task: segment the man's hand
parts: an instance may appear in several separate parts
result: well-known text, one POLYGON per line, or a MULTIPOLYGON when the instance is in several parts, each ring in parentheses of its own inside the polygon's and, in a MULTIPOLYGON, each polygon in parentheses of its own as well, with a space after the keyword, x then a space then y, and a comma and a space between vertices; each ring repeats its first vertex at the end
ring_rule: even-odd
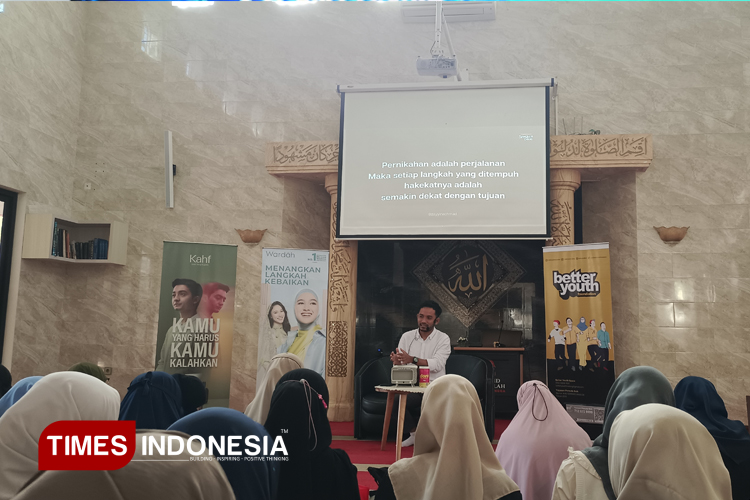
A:
POLYGON ((398 360, 401 365, 407 364, 412 362, 413 358, 413 356, 409 355, 406 351, 402 349, 398 349, 397 352, 396 356, 398 360))
POLYGON ((400 364, 398 361, 397 355, 395 352, 391 352, 390 355, 390 359, 394 365, 400 364))

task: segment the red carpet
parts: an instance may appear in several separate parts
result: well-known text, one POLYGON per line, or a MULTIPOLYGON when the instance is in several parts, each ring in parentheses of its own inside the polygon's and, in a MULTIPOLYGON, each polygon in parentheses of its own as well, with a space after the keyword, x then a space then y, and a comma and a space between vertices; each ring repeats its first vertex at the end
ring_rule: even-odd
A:
MULTIPOLYGON (((333 437, 332 447, 345 450, 355 465, 370 465, 387 466, 392 464, 395 460, 395 441, 388 441, 385 451, 380 451, 380 440, 368 440, 338 439, 336 437, 353 437, 353 422, 331 422, 331 426, 333 437)), ((358 478, 359 484, 373 490, 377 489, 377 485, 367 470, 358 472, 358 478)), ((495 419, 495 439, 496 441, 509 425, 510 420, 495 419)), ((402 448, 402 458, 412 458, 414 447, 402 448)))

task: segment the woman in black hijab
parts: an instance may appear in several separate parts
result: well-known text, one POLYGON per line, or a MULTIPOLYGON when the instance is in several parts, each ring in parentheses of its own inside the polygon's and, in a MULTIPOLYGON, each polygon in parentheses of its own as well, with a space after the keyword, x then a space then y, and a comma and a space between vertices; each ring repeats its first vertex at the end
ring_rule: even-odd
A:
POLYGON ((298 369, 288 373, 279 381, 273 394, 265 428, 273 438, 282 435, 290 461, 282 462, 277 500, 297 500, 301 499, 318 500, 359 500, 357 470, 344 450, 331 449, 332 435, 327 415, 328 399, 328 390, 324 380, 318 373, 308 369, 298 369), (289 432, 283 434, 282 429, 289 432))
POLYGON ((693 416, 705 426, 716 442, 725 466, 730 474, 732 487, 732 499, 737 500, 750 500, 750 440, 750 435, 742 422, 729 419, 724 402, 711 382, 701 377, 689 376, 682 379, 674 389, 677 407, 693 416))

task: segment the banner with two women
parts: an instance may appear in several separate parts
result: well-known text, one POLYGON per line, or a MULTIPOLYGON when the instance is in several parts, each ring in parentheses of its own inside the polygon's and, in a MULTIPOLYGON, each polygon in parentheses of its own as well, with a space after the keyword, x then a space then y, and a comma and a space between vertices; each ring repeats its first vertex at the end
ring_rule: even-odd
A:
POLYGON ((546 353, 548 386, 576 421, 584 423, 603 423, 604 405, 608 391, 615 380, 610 268, 609 243, 544 247, 544 274, 546 333, 546 353))
POLYGON ((208 391, 208 406, 229 406, 229 398, 237 258, 237 246, 164 241, 155 369, 173 374, 192 375, 198 377, 205 385, 208 391))
POLYGON ((263 250, 262 262, 260 318, 258 342, 258 365, 257 384, 261 383, 267 371, 271 358, 279 353, 290 353, 299 357, 306 368, 312 369, 325 377, 326 335, 325 327, 327 307, 329 252, 324 250, 277 249, 267 248, 263 250))

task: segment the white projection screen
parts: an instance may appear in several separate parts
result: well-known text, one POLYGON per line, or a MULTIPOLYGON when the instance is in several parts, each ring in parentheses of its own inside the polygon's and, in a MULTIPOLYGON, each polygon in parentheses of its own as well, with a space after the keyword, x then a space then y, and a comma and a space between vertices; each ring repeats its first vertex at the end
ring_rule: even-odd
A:
POLYGON ((549 205, 549 104, 552 79, 530 81, 496 82, 453 82, 449 84, 407 84, 399 86, 339 86, 341 109, 337 237, 343 239, 463 239, 467 238, 544 239, 550 236, 549 205))

